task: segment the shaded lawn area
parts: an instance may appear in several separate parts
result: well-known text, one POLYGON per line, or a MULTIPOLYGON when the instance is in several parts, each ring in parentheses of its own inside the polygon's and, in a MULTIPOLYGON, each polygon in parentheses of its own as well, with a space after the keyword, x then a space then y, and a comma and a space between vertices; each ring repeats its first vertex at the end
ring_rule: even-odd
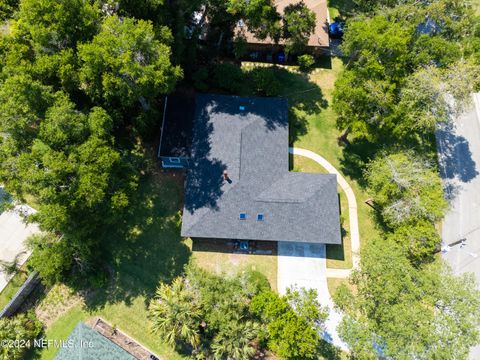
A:
MULTIPOLYGON (((160 281, 170 281, 181 273, 191 254, 189 247, 184 244, 180 236, 180 212, 183 192, 181 181, 158 171, 155 175, 143 180, 138 191, 135 202, 131 207, 127 216, 103 236, 107 237, 108 268, 109 275, 108 283, 95 290, 89 292, 80 303, 73 302, 71 306, 66 305, 63 313, 55 319, 46 329, 46 339, 66 339, 78 322, 96 316, 100 316, 126 333, 140 343, 166 359, 179 359, 183 358, 168 346, 158 341, 158 337, 150 333, 147 315, 147 307, 160 281)), ((58 349, 50 349, 31 354, 29 358, 53 359, 58 349)), ((43 305, 60 301, 51 290, 42 301, 43 305)), ((63 298, 60 304, 67 304, 63 298)))
POLYGON ((330 17, 332 22, 335 18, 339 17, 343 19, 350 16, 354 13, 355 9, 355 5, 352 0, 328 0, 327 3, 328 8, 330 17))
POLYGON ((10 281, 0 294, 0 311, 6 306, 28 278, 28 274, 24 272, 17 272, 10 281))
MULTIPOLYGON (((277 268, 276 243, 272 243, 275 248, 271 255, 244 254, 234 253, 230 251, 218 251, 214 248, 208 248, 208 244, 201 246, 193 246, 194 250, 192 254, 193 261, 199 266, 209 271, 219 274, 224 274, 228 276, 232 276, 244 270, 253 270, 261 272, 268 280, 273 290, 277 291, 277 268)), ((192 246, 192 240, 189 239, 190 246, 192 246)))
POLYGON ((332 297, 333 296, 339 287, 344 284, 345 285, 352 291, 356 291, 355 290, 354 286, 351 285, 346 278, 327 278, 327 285, 330 293, 332 297))

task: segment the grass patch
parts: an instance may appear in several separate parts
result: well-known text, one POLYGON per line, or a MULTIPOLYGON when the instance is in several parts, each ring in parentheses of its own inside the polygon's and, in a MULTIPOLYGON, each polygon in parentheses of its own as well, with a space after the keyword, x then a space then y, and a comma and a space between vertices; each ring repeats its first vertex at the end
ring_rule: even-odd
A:
POLYGON ((322 166, 313 160, 302 156, 296 155, 290 155, 290 162, 289 166, 291 171, 296 172, 311 173, 315 173, 328 174, 328 171, 322 166))
POLYGON ((355 5, 352 0, 328 0, 327 3, 328 8, 331 21, 338 17, 343 18, 343 19, 350 16, 354 13, 355 9, 355 5))
MULTIPOLYGON (((224 274, 228 276, 232 276, 244 270, 250 269, 261 272, 268 280, 273 290, 277 291, 277 267, 276 246, 275 247, 271 255, 241 254, 235 253, 228 251, 214 251, 217 249, 208 249, 204 248, 200 250, 194 250, 192 256, 195 263, 199 266, 209 271, 219 274, 224 274)), ((188 240, 191 247, 192 245, 192 240, 188 240)), ((276 245, 274 242, 272 245, 276 245)))
POLYGON ((338 288, 343 284, 347 285, 350 289, 351 287, 351 286, 348 281, 348 279, 342 278, 327 278, 327 284, 330 295, 333 296, 338 288))
MULTIPOLYGON (((37 311, 43 310, 42 318, 49 318, 48 312, 54 312, 57 303, 64 311, 60 314, 49 315, 53 319, 46 329, 46 339, 65 340, 78 322, 99 315, 165 359, 181 359, 182 357, 166 344, 160 342, 157 336, 150 333, 148 326, 147 312, 149 301, 153 296, 160 281, 170 281, 182 272, 185 264, 189 261, 191 251, 180 236, 180 210, 182 206, 183 182, 172 174, 156 171, 151 177, 142 180, 134 202, 131 206, 127 215, 105 234, 107 238, 106 244, 108 283, 95 290, 90 290, 85 294, 80 302, 75 299, 80 294, 76 291, 70 292, 50 291, 38 306, 37 311), (60 302, 59 293, 65 294, 60 302), (72 296, 72 302, 64 298, 72 296)), ((31 354, 29 358, 53 359, 58 349, 47 349, 31 354)))
POLYGON ((0 294, 0 311, 6 306, 28 278, 28 274, 21 272, 17 272, 10 281, 0 294))

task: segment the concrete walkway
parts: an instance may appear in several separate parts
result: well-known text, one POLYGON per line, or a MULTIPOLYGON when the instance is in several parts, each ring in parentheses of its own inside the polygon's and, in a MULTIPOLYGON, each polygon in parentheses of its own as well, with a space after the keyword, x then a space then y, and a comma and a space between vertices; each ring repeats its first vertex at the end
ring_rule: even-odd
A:
MULTIPOLYGON (((283 295, 288 287, 297 286, 316 290, 318 294, 318 299, 321 304, 329 308, 329 316, 326 322, 326 330, 323 335, 323 339, 347 352, 348 348, 338 335, 337 328, 342 319, 342 314, 334 308, 334 304, 328 289, 327 277, 345 278, 349 276, 352 269, 326 269, 326 244, 278 242, 278 264, 277 289, 283 295)), ((338 183, 346 194, 349 208, 350 228, 352 247, 352 258, 353 268, 358 267, 360 246, 358 226, 356 198, 353 191, 341 174, 327 161, 322 157, 311 151, 297 148, 289 148, 291 154, 310 158, 328 170, 329 173, 336 174, 338 183)))
MULTIPOLYGON (((359 257, 360 249, 360 241, 358 223, 357 204, 354 192, 343 176, 342 176, 338 170, 325 159, 319 155, 311 151, 303 149, 290 147, 289 150, 290 154, 306 157, 316 162, 327 170, 330 174, 336 174, 338 183, 346 195, 348 204, 349 214, 349 219, 350 235, 352 254, 352 260, 353 268, 358 268, 360 259, 359 257)), ((345 278, 350 275, 352 269, 327 269, 326 277, 345 278)))
POLYGON ((311 243, 278 242, 278 267, 277 286, 280 294, 285 294, 288 287, 296 286, 308 289, 316 289, 318 296, 318 300, 322 305, 329 307, 329 316, 326 322, 326 330, 322 337, 327 341, 345 351, 349 351, 346 345, 340 338, 337 331, 337 327, 342 318, 342 314, 336 310, 328 290, 326 272, 326 249, 325 244, 311 243))

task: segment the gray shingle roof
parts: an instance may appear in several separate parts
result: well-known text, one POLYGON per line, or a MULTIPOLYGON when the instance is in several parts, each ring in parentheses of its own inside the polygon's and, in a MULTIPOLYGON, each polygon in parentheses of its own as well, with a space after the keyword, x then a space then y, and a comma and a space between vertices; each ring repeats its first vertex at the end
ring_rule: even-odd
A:
POLYGON ((288 172, 288 105, 285 98, 251 98, 215 95, 197 95, 193 135, 191 166, 187 172, 183 218, 181 234, 186 237, 287 241, 341 244, 341 238, 336 175, 288 172), (227 170, 230 181, 225 181, 222 174, 227 170), (240 220, 239 213, 247 213, 247 219, 240 220), (256 221, 259 213, 264 215, 264 221, 256 221))

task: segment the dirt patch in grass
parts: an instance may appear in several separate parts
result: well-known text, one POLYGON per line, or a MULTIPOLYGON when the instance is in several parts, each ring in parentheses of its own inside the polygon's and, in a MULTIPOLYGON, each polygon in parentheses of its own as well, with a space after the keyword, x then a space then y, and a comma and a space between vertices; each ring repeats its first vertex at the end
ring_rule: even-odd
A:
POLYGON ((84 303, 84 294, 77 293, 72 289, 65 285, 61 284, 53 286, 39 305, 35 310, 38 319, 48 327, 49 325, 53 323, 63 315, 73 308, 84 303))

